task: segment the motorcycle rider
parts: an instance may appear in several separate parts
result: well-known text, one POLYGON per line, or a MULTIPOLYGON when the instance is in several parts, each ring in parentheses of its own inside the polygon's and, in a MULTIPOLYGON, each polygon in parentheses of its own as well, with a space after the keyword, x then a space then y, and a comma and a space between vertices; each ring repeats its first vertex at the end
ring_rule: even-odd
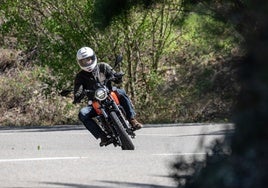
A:
MULTIPOLYGON (((113 70, 111 66, 106 63, 97 63, 97 57, 94 51, 89 47, 83 47, 77 51, 77 62, 82 70, 76 75, 74 83, 74 99, 73 104, 78 103, 86 96, 84 90, 95 90, 96 84, 99 82, 103 82, 107 78, 113 76, 117 78, 115 82, 119 83, 122 82, 122 74, 117 73, 113 70)), ((96 139, 101 138, 100 146, 106 145, 109 141, 105 134, 92 118, 98 116, 91 104, 87 106, 82 108, 78 115, 79 119, 84 125, 91 133, 96 139)), ((137 130, 144 126, 135 119, 135 112, 133 108, 132 104, 124 89, 117 88, 116 92, 118 96, 121 105, 124 109, 126 113, 126 117, 130 123, 133 128, 137 130)), ((93 93, 87 95, 89 101, 93 99, 94 95, 93 93)))

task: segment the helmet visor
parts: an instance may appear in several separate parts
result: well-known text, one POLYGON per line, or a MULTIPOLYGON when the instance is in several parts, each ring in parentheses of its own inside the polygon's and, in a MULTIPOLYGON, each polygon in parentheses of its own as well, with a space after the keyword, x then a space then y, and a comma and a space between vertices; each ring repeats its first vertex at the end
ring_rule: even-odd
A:
POLYGON ((95 60, 95 55, 89 57, 79 60, 78 61, 78 62, 81 67, 87 67, 93 64, 95 60))

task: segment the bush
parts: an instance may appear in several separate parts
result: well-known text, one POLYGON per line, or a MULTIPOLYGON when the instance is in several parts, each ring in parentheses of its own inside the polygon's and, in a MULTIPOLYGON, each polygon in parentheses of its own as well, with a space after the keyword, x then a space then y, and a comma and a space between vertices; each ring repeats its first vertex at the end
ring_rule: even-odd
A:
POLYGON ((2 101, 0 105, 0 112, 2 115, 0 119, 0 125, 16 125, 20 126, 27 125, 49 125, 56 124, 77 123, 77 113, 78 109, 72 105, 72 98, 64 98, 60 96, 57 92, 50 88, 48 86, 45 82, 41 81, 45 77, 49 80, 57 80, 56 78, 50 77, 51 74, 48 68, 33 67, 31 70, 22 70, 16 69, 14 75, 8 76, 0 76, 0 82, 2 83, 0 89, 0 97, 2 101))

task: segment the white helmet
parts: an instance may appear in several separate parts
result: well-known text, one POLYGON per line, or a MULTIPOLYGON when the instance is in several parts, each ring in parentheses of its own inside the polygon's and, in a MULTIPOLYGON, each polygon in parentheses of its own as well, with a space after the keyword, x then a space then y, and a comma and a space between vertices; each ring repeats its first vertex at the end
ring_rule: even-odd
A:
POLYGON ((92 72, 96 66, 97 64, 97 58, 94 52, 91 48, 87 47, 82 47, 82 48, 78 50, 77 55, 77 62, 81 68, 82 69, 88 72, 92 72))

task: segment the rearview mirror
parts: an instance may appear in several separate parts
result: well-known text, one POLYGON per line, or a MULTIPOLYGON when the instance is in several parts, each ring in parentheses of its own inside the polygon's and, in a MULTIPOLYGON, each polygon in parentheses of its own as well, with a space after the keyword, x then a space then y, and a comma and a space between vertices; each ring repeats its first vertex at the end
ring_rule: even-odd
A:
POLYGON ((121 63, 123 59, 122 55, 118 55, 116 58, 116 63, 121 63))
POLYGON ((118 66, 120 66, 121 63, 123 59, 123 56, 121 55, 117 55, 116 57, 115 64, 114 68, 118 66))

